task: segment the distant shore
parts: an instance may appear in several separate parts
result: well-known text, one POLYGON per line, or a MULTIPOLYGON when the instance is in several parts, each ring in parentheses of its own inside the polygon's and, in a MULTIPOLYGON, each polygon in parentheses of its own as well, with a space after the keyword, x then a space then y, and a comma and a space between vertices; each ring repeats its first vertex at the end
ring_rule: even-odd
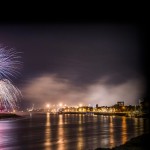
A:
POLYGON ((150 139, 150 134, 148 133, 141 135, 137 137, 133 138, 125 143, 125 144, 118 146, 117 146, 113 148, 98 148, 94 150, 143 150, 148 149, 150 148, 149 137, 150 139))
POLYGON ((150 117, 150 113, 143 113, 139 115, 138 114, 134 115, 129 115, 129 113, 125 112, 117 112, 113 113, 107 112, 62 112, 59 114, 85 114, 89 115, 92 114, 96 115, 111 116, 123 116, 128 117, 143 118, 149 118, 150 117))
MULTIPOLYGON (((30 116, 30 114, 46 114, 46 112, 24 112, 20 111, 19 113, 19 111, 15 113, 8 113, 0 112, 0 119, 11 118, 23 117, 30 116)), ((125 114, 127 113, 101 113, 85 112, 60 112, 58 113, 50 113, 53 114, 59 114, 57 115, 62 114, 78 114, 91 115, 95 115, 110 116, 121 116, 130 117, 125 114)), ((131 117, 140 118, 149 118, 150 116, 150 114, 149 113, 139 116, 133 116, 131 117)))

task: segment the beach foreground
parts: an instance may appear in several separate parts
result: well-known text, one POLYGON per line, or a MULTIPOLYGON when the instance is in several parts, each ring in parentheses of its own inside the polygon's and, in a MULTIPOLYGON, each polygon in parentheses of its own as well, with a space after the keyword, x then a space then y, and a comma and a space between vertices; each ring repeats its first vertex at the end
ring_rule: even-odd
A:
POLYGON ((149 133, 145 134, 144 134, 137 137, 133 138, 125 143, 125 144, 112 148, 98 148, 95 150, 145 150, 150 148, 150 144, 149 141, 150 143, 149 139, 150 135, 149 133))

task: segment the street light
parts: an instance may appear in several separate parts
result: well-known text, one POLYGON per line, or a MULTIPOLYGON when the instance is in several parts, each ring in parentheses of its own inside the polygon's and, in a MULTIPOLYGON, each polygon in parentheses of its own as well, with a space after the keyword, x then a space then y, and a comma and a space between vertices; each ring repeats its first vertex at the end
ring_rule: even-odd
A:
POLYGON ((84 105, 80 104, 78 105, 81 107, 84 105))
POLYGON ((48 104, 45 106, 48 108, 51 106, 48 104))
POLYGON ((62 103, 59 103, 59 106, 62 107, 62 103))
POLYGON ((48 113, 49 112, 50 104, 47 104, 46 106, 47 108, 48 113))

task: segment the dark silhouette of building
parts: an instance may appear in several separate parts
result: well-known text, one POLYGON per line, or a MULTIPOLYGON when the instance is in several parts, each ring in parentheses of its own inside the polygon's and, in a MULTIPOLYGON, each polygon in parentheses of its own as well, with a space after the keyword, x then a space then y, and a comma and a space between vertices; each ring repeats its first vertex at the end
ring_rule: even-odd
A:
POLYGON ((124 106, 124 101, 121 101, 117 102, 117 105, 120 106, 124 106))

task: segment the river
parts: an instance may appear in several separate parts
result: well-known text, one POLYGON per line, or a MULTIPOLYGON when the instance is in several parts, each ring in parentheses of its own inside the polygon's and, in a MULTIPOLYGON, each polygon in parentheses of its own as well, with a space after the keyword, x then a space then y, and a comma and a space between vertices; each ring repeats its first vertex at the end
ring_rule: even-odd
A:
POLYGON ((107 148, 107 147, 111 148, 119 145, 124 143, 128 140, 144 133, 149 132, 149 120, 141 118, 135 118, 116 116, 89 115, 82 114, 78 114, 52 115, 48 113, 46 114, 31 114, 23 118, 9 119, 0 120, 0 150, 93 150, 99 147, 107 148))

